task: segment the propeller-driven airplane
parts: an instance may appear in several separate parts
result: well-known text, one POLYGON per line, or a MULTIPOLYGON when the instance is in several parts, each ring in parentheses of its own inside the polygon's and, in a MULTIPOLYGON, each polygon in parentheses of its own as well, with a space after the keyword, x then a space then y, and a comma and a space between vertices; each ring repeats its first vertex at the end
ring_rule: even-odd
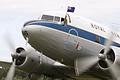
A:
MULTIPOLYGON (((13 61, 13 63, 10 69, 6 78, 6 80, 12 80, 14 76, 15 67, 31 74, 32 75, 40 75, 42 74, 46 76, 52 77, 53 79, 57 78, 66 79, 71 79, 76 80, 84 76, 90 76, 103 80, 107 80, 111 79, 116 80, 120 80, 120 52, 120 33, 117 32, 107 27, 88 19, 78 16, 73 13, 51 12, 44 12, 39 20, 35 20, 29 21, 25 23, 22 29, 22 33, 24 37, 26 40, 27 44, 29 43, 33 48, 27 46, 15 48, 11 42, 7 41, 11 50, 14 54, 11 54, 13 61)), ((4 62, 0 62, 0 66, 5 66, 9 63, 4 62)), ((34 76, 30 76, 30 80, 35 80, 34 76)))

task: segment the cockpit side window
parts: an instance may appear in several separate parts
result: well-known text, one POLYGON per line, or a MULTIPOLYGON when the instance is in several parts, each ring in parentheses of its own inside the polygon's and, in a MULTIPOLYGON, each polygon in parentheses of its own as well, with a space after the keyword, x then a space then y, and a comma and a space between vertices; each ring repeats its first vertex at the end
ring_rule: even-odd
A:
POLYGON ((67 18, 61 18, 61 24, 65 26, 67 25, 67 18))
POLYGON ((47 15, 43 15, 41 19, 43 20, 52 21, 53 21, 53 16, 47 15))

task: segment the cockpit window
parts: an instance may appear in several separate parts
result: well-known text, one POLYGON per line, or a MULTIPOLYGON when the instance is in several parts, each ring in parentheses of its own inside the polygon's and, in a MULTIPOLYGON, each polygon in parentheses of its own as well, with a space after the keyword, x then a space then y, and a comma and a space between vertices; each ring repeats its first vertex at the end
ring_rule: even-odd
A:
POLYGON ((41 19, 43 20, 52 21, 53 21, 53 16, 47 15, 43 15, 41 19))
POLYGON ((55 16, 54 21, 60 22, 58 21, 60 21, 60 17, 55 16))
POLYGON ((64 18, 61 18, 61 22, 65 21, 64 20, 64 18))

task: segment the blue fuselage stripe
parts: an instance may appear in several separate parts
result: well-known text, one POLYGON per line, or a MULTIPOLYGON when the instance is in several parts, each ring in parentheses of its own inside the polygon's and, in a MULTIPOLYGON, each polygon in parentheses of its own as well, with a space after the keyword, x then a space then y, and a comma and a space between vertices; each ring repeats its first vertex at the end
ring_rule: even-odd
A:
MULTIPOLYGON (((99 45, 100 44, 104 45, 106 39, 103 37, 97 35, 89 32, 75 27, 71 26, 67 25, 69 26, 65 26, 58 24, 57 24, 50 22, 33 22, 28 24, 29 25, 40 25, 51 28, 55 29, 68 33, 70 29, 74 29, 78 32, 78 36, 84 38, 88 40, 93 41, 95 42, 96 40, 96 36, 98 36, 100 39, 99 45)), ((119 44, 115 42, 113 42, 113 46, 120 46, 120 44, 119 44)), ((73 31, 69 34, 75 35, 77 34, 73 31)), ((96 42, 96 43, 97 43, 98 42, 96 42)))

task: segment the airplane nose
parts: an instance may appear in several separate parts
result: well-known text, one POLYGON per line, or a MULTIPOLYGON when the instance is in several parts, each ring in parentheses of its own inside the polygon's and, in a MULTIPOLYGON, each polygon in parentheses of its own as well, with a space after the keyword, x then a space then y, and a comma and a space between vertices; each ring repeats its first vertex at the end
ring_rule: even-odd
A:
POLYGON ((38 37, 38 33, 40 32, 40 26, 36 25, 31 22, 27 22, 27 24, 25 23, 22 29, 22 34, 26 40, 26 38, 28 38, 32 39, 33 38, 38 37))

